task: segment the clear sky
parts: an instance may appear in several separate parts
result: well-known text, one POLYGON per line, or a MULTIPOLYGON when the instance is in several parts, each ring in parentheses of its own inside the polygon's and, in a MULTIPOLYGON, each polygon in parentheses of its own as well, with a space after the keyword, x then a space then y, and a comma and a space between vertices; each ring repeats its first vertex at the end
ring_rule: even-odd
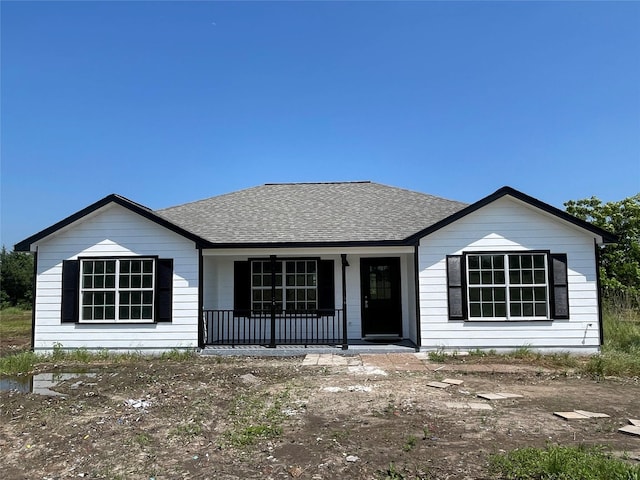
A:
POLYGON ((369 180, 472 203, 506 184, 562 209, 563 201, 596 196, 608 202, 640 193, 640 2, 93 2, 1 2, 1 243, 9 247, 111 193, 119 193, 154 210, 269 182, 369 180))

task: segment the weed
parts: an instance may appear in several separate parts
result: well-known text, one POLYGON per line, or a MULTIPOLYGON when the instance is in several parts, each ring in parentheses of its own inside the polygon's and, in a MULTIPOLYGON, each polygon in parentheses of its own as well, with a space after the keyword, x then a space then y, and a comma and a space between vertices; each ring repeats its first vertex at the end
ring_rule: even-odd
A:
POLYGON ((164 360, 183 361, 189 360, 193 359, 195 355, 194 351, 189 349, 187 350, 182 350, 174 348, 167 352, 163 352, 160 357, 160 358, 164 360))
POLYGON ((543 449, 535 448, 528 448, 518 449, 505 454, 491 455, 490 460, 490 469, 505 478, 523 480, 545 479, 554 480, 570 479, 591 480, 640 480, 640 467, 631 465, 608 454, 603 447, 567 446, 550 445, 543 449))
POLYGON ((410 435, 406 440, 402 448, 404 452, 408 452, 410 451, 415 447, 417 443, 417 439, 414 435, 410 435))
POLYGON ((489 354, 487 352, 481 349, 477 348, 470 351, 469 350, 469 355, 473 357, 485 357, 489 354))
POLYGON ((396 469, 395 465, 392 462, 387 469, 379 472, 380 474, 379 478, 382 480, 402 480, 406 479, 405 475, 396 469))
POLYGON ((259 425, 251 425, 240 429, 233 432, 229 437, 231 444, 235 446, 245 446, 254 444, 260 439, 266 439, 278 437, 282 434, 282 429, 280 426, 276 426, 265 424, 261 424, 259 425))
POLYGON ((143 432, 138 434, 134 437, 134 441, 141 446, 145 446, 150 444, 151 442, 151 438, 147 433, 143 432))
POLYGON ((169 431, 169 436, 181 437, 188 439, 200 435, 202 432, 202 426, 196 423, 185 423, 187 424, 182 424, 175 427, 169 431))
POLYGON ((63 350, 63 346, 60 342, 55 342, 53 345, 53 349, 52 354, 51 356, 54 361, 57 361, 63 359, 65 355, 65 351, 63 350))
POLYGON ((349 434, 349 431, 345 430, 336 430, 331 433, 330 437, 335 440, 338 441, 343 440, 347 438, 349 434))
POLYGON ((445 349, 437 349, 439 350, 429 352, 428 355, 429 360, 436 363, 444 363, 448 356, 444 350, 445 349))
POLYGON ((0 358, 0 373, 10 375, 25 373, 27 373, 33 370, 35 365, 42 360, 42 357, 31 351, 25 351, 23 352, 6 356, 0 358))
POLYGON ((392 461, 387 469, 376 471, 378 480, 407 480, 411 479, 416 480, 425 480, 430 477, 425 472, 427 471, 419 471, 423 469, 417 469, 412 473, 405 468, 401 469, 395 466, 392 461))

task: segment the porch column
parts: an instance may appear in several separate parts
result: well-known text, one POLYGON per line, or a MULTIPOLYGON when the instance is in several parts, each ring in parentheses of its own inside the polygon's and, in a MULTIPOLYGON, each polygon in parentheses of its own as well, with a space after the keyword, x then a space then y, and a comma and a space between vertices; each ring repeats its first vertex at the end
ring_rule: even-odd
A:
POLYGON ((347 320, 346 282, 346 267, 350 265, 347 260, 347 254, 341 254, 342 264, 341 263, 342 281, 342 308, 343 314, 342 325, 343 329, 342 348, 344 350, 348 349, 347 328, 348 323, 347 320))
POLYGON ((269 348, 276 348, 276 337, 275 339, 276 331, 275 333, 276 327, 276 255, 270 255, 271 271, 271 294, 272 299, 271 301, 270 318, 271 330, 270 341, 269 348))

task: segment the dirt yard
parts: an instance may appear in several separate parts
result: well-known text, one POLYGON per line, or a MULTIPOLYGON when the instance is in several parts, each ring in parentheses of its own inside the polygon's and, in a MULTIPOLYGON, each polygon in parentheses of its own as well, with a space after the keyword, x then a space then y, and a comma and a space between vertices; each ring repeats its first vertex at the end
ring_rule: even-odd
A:
POLYGON ((544 446, 549 442, 561 444, 602 444, 636 462, 640 455, 640 438, 616 432, 630 418, 640 418, 640 379, 609 379, 600 381, 533 367, 500 365, 431 364, 426 357, 412 354, 335 356, 282 358, 198 357, 189 361, 143 360, 136 364, 92 366, 91 374, 65 380, 52 388, 62 396, 48 396, 5 391, 0 393, 0 443, 2 479, 106 478, 111 479, 245 479, 249 478, 354 479, 490 479, 487 464, 489 454, 524 446, 544 446), (553 411, 572 411, 578 409, 609 414, 610 418, 567 421, 554 416, 553 411), (519 398, 487 401, 475 395, 489 392, 504 392, 523 395, 519 398), (429 387, 427 383, 451 378, 464 383, 443 388, 429 387))

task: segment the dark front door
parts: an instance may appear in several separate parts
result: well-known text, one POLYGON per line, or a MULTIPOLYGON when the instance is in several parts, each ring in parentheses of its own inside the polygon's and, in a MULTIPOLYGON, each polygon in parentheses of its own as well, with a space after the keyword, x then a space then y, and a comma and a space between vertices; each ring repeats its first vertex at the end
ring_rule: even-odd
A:
POLYGON ((402 323, 400 285, 400 259, 396 257, 390 258, 361 258, 361 294, 362 326, 363 336, 402 336, 402 323))

